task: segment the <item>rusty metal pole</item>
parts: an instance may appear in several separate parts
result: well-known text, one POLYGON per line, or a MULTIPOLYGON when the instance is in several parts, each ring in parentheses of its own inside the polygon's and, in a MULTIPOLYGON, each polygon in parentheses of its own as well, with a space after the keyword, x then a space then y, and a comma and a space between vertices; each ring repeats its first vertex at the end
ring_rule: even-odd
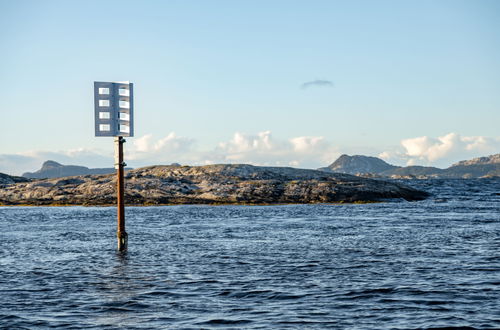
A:
POLYGON ((125 164, 123 160, 123 144, 126 140, 121 136, 119 137, 115 137, 115 167, 117 170, 117 229, 118 251, 126 251, 128 244, 128 235, 125 229, 125 216, 124 193, 124 168, 125 164))

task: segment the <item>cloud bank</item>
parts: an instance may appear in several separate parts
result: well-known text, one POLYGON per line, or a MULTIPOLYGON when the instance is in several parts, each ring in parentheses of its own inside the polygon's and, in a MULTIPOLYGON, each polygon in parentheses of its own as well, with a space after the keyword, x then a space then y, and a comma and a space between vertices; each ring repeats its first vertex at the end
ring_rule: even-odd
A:
POLYGON ((127 151, 127 157, 131 163, 135 162, 141 165, 166 164, 177 162, 181 159, 188 161, 193 161, 192 155, 197 153, 193 149, 194 139, 177 136, 174 131, 164 137, 157 140, 155 140, 152 134, 148 134, 133 140, 132 145, 127 151))
POLYGON ((454 132, 435 138, 426 136, 404 139, 401 142, 402 149, 382 152, 379 156, 387 161, 392 161, 398 163, 402 161, 407 165, 429 165, 441 167, 447 167, 457 161, 496 153, 500 152, 500 138, 492 138, 481 136, 462 136, 454 132))
POLYGON ((322 166, 326 159, 330 160, 336 157, 341 153, 330 143, 326 142, 323 137, 304 136, 296 137, 287 140, 275 139, 270 131, 265 131, 254 135, 245 134, 238 132, 234 134, 232 139, 226 142, 220 142, 213 154, 213 162, 248 163, 258 165, 309 167, 313 168, 322 166))
MULTIPOLYGON (((316 168, 330 163, 340 155, 339 150, 321 136, 298 136, 286 140, 273 137, 271 131, 265 131, 255 134, 248 134, 237 132, 228 140, 220 142, 210 150, 200 150, 196 148, 196 140, 186 137, 180 136, 172 132, 161 138, 155 138, 151 133, 134 139, 130 143, 125 145, 125 156, 128 166, 137 167, 152 165, 177 163, 193 165, 200 165, 222 163, 243 163, 270 166, 289 166, 309 168, 316 168)), ((6 155, 0 155, 0 172, 15 175, 20 175, 25 172, 38 170, 43 162, 50 159, 66 165, 82 165, 90 167, 113 167, 113 156, 112 151, 107 153, 97 150, 77 149, 61 152, 34 152, 6 155)))
POLYGON ((306 82, 301 85, 301 89, 307 89, 313 87, 332 87, 334 86, 333 82, 326 80, 317 79, 312 81, 306 82))
MULTIPOLYGON (((226 141, 222 141, 207 150, 199 150, 195 139, 178 135, 173 131, 162 137, 157 138, 150 134, 132 139, 125 145, 126 161, 129 166, 136 167, 177 163, 192 165, 200 165, 222 163, 243 163, 270 166, 288 166, 306 168, 315 168, 327 166, 343 153, 356 154, 356 149, 336 145, 321 136, 300 136, 284 139, 274 137, 271 131, 264 131, 254 134, 236 132, 226 141)), ((457 133, 449 133, 439 137, 422 136, 400 140, 399 146, 384 151, 376 149, 366 155, 375 155, 395 165, 420 165, 446 167, 457 161, 500 152, 500 137, 495 138, 480 136, 462 136, 457 133)), ((81 165, 91 167, 113 167, 113 150, 106 151, 80 148, 71 150, 56 152, 35 151, 13 154, 0 154, 0 172, 15 175, 20 175, 25 172, 38 170, 44 161, 53 160, 68 165, 81 165)))

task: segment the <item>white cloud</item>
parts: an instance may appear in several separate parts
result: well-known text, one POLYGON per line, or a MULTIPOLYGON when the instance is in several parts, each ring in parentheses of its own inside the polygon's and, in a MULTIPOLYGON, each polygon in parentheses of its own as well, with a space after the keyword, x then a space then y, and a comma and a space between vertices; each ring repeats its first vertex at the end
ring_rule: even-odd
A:
POLYGON ((149 152, 151 148, 152 144, 151 141, 153 137, 153 135, 152 134, 148 134, 141 137, 134 139, 133 144, 134 147, 136 152, 149 152))
POLYGON ((170 133, 162 138, 155 140, 151 133, 135 139, 134 140, 129 150, 127 150, 127 157, 134 166, 141 166, 163 164, 168 164, 178 162, 192 161, 193 152, 192 148, 194 140, 186 137, 178 136, 173 132, 170 133))
POLYGON ((377 156, 380 158, 387 161, 388 160, 390 160, 393 156, 393 154, 392 153, 388 151, 385 151, 381 153, 377 156))
MULTIPOLYGON (((151 133, 134 139, 125 145, 125 161, 132 167, 177 163, 193 165, 203 165, 221 163, 245 163, 270 166, 289 166, 307 168, 316 168, 326 166, 334 161, 341 153, 354 154, 358 153, 372 155, 374 150, 341 149, 320 136, 301 136, 284 139, 275 138, 270 131, 263 131, 256 134, 235 133, 229 140, 220 142, 210 149, 200 150, 196 148, 196 141, 192 138, 179 136, 172 132, 161 138, 155 139, 151 133)), ((421 136, 402 140, 400 146, 383 151, 377 155, 387 162, 398 165, 427 165, 446 167, 457 161, 500 152, 500 138, 492 138, 481 136, 462 136, 456 133, 450 133, 440 137, 421 136)), ((38 170, 44 161, 53 160, 66 165, 80 165, 90 167, 113 167, 113 149, 105 151, 92 149, 78 148, 59 152, 31 151, 14 154, 0 154, 0 172, 15 175, 38 170)))
POLYGON ((138 138, 133 141, 133 145, 130 151, 134 153, 164 153, 169 152, 174 153, 188 151, 191 147, 194 141, 195 140, 185 137, 180 137, 175 134, 175 132, 171 132, 166 136, 156 141, 154 141, 152 134, 148 134, 138 138))
POLYGON ((447 167, 456 161, 497 153, 500 151, 500 139, 481 136, 462 136, 457 133, 448 133, 448 134, 435 138, 427 136, 416 137, 402 140, 401 143, 402 149, 389 151, 385 151, 378 156, 385 160, 400 163, 403 161, 408 165, 430 165, 443 167, 447 167))
POLYGON ((297 152, 306 153, 311 151, 314 150, 319 147, 321 148, 324 143, 324 138, 322 137, 314 137, 305 136, 301 137, 298 137, 290 139, 291 145, 292 143, 293 149, 297 152))
POLYGON ((464 141, 457 133, 450 133, 436 139, 425 136, 402 140, 401 143, 406 150, 406 154, 411 157, 415 157, 428 160, 430 162, 436 161, 438 159, 445 157, 451 153, 464 148, 464 141))
POLYGON ((279 166, 288 166, 314 168, 325 166, 335 160, 340 154, 336 148, 322 137, 308 136, 295 137, 288 140, 278 139, 274 137, 270 131, 263 131, 256 134, 247 134, 237 131, 229 140, 220 142, 212 149, 204 150, 195 149, 195 140, 186 137, 178 136, 174 133, 170 133, 163 138, 155 140, 152 134, 148 134, 135 139, 126 155, 130 165, 136 167, 157 164, 165 164, 176 163, 196 165, 201 165, 221 163, 247 163, 256 165, 279 166))
POLYGON ((277 148, 276 141, 272 141, 271 131, 263 131, 265 132, 260 132, 256 135, 248 135, 238 132, 235 133, 230 141, 226 142, 220 142, 218 145, 218 149, 226 152, 230 154, 236 154, 250 152, 263 152, 270 151, 277 148))
POLYGON ((288 140, 282 140, 274 138, 269 130, 254 135, 244 134, 239 132, 235 133, 232 139, 226 142, 221 142, 211 155, 213 162, 249 163, 258 165, 306 167, 313 168, 325 166, 325 158, 328 158, 327 162, 331 162, 340 154, 336 148, 321 137, 307 136, 295 137, 288 140))

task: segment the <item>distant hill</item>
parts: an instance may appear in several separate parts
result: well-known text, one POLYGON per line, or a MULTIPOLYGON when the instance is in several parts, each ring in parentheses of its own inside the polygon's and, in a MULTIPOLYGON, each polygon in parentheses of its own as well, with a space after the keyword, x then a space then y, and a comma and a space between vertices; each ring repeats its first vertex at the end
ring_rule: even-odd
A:
POLYGON ((452 165, 452 167, 459 166, 479 165, 496 164, 500 164, 500 154, 494 154, 496 155, 492 155, 485 157, 480 157, 469 160, 467 160, 461 161, 452 165))
POLYGON ((70 165, 63 165, 54 161, 51 160, 44 162, 41 169, 33 173, 29 172, 22 174, 23 177, 28 178, 38 179, 53 178, 58 178, 70 176, 89 175, 94 175, 115 173, 116 170, 113 168, 90 168, 82 166, 70 165))
POLYGON ((352 174, 360 176, 376 177, 405 178, 418 178, 422 179, 429 178, 470 178, 493 177, 500 177, 500 153, 486 157, 482 157, 461 161, 445 169, 435 168, 437 167, 415 166, 399 167, 387 163, 379 158, 357 155, 352 156, 344 155, 340 156, 336 161, 327 167, 319 169, 325 171, 352 174))
POLYGON ((418 166, 408 166, 406 167, 402 167, 395 169, 378 173, 382 176, 405 176, 412 177, 427 176, 431 177, 438 176, 443 174, 445 170, 438 168, 434 167, 418 166))
POLYGON ((0 173, 0 184, 10 184, 22 182, 29 182, 30 180, 26 178, 22 177, 15 176, 11 176, 3 173, 0 173))
POLYGON ((497 154, 486 157, 482 157, 476 158, 469 160, 461 161, 457 163, 446 169, 446 175, 450 176, 471 177, 491 177, 496 176, 500 177, 500 154, 497 154))
POLYGON ((323 171, 328 169, 334 172, 344 173, 349 174, 378 174, 387 171, 393 170, 401 167, 398 166, 390 165, 381 159, 374 157, 359 155, 350 156, 345 154, 343 154, 333 163, 326 168, 322 168, 323 171))

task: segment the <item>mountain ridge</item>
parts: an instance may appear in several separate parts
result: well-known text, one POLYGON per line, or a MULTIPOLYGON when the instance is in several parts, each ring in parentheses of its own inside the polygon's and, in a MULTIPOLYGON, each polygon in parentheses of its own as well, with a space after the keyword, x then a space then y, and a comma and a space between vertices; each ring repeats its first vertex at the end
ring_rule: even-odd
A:
MULTIPOLYGON (((113 168, 89 168, 84 166, 74 165, 63 165, 55 161, 51 160, 46 160, 42 165, 41 169, 37 171, 33 172, 26 172, 22 174, 22 177, 33 179, 59 178, 72 176, 85 175, 90 175, 111 174, 117 171, 113 168)), ((126 168, 127 171, 131 168, 126 168)))
POLYGON ((500 154, 494 154, 489 156, 473 158, 474 159, 460 161, 447 168, 443 169, 427 166, 408 166, 402 167, 389 164, 377 157, 358 155, 349 156, 344 154, 327 167, 320 168, 319 170, 331 172, 343 173, 367 177, 376 177, 400 179, 409 179, 448 178, 471 178, 494 177, 500 177, 500 154))

